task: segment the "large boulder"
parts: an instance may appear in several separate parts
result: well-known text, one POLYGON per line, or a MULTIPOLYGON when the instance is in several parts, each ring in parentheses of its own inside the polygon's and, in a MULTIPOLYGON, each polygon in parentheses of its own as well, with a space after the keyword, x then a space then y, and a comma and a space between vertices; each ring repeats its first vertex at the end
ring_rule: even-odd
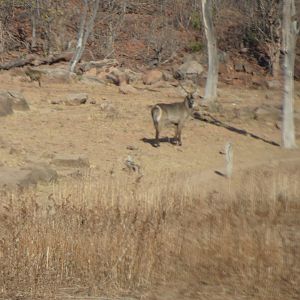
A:
POLYGON ((5 116, 11 114, 15 111, 24 111, 29 110, 29 106, 26 100, 23 95, 19 92, 15 91, 2 91, 4 92, 0 92, 0 116, 5 116))
POLYGON ((43 69, 39 69, 43 74, 43 80, 50 83, 69 83, 73 81, 76 77, 76 74, 69 71, 70 70, 59 68, 47 68, 43 69))
POLYGON ((119 92, 123 94, 136 94, 138 92, 136 88, 128 84, 121 84, 119 88, 119 92))
POLYGON ((11 91, 7 91, 7 93, 11 99, 12 103, 12 107, 14 111, 26 111, 30 109, 28 104, 26 100, 22 94, 23 93, 17 92, 19 91, 15 91, 9 90, 11 91))
POLYGON ((163 73, 161 71, 157 70, 150 70, 143 75, 142 79, 144 84, 147 85, 151 85, 159 81, 163 78, 163 73))
POLYGON ((19 188, 17 187, 25 188, 30 186, 35 185, 40 182, 51 182, 57 180, 57 175, 56 171, 52 169, 48 166, 44 164, 34 164, 21 168, 16 167, 0 166, 0 188, 19 188))
POLYGON ((3 116, 5 116, 13 113, 12 104, 12 102, 10 98, 6 95, 1 93, 0 96, 0 117, 3 116))
POLYGON ((69 94, 64 101, 64 104, 71 106, 75 106, 79 105, 84 104, 87 102, 88 98, 88 94, 84 93, 78 93, 74 94, 69 94))
POLYGON ((117 68, 113 68, 106 76, 107 79, 113 83, 119 86, 120 86, 123 84, 128 84, 129 82, 129 77, 127 73, 117 68))
POLYGON ((189 60, 182 64, 175 72, 175 77, 179 79, 192 78, 190 77, 199 76, 204 72, 204 69, 202 65, 196 61, 194 60, 189 60))

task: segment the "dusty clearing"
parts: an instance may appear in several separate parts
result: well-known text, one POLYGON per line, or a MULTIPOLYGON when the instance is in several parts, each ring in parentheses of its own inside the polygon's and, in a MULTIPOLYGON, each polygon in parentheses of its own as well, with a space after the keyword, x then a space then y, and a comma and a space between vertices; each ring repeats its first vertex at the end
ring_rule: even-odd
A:
MULTIPOLYGON (((299 150, 287 151, 258 139, 236 133, 221 127, 195 120, 189 121, 183 131, 183 147, 178 147, 163 142, 158 150, 145 141, 154 137, 154 131, 150 114, 150 106, 158 102, 168 102, 181 101, 182 97, 175 88, 162 89, 158 92, 152 92, 141 90, 137 95, 121 95, 115 86, 88 85, 79 83, 69 84, 43 84, 43 88, 38 88, 34 83, 20 82, 14 83, 2 74, 0 89, 10 89, 22 91, 29 103, 31 110, 25 113, 18 113, 1 119, 0 137, 7 147, 1 147, 1 162, 6 165, 21 165, 29 161, 47 161, 55 154, 82 154, 88 157, 93 168, 102 174, 123 168, 123 163, 130 154, 141 167, 145 178, 154 177, 163 172, 172 172, 187 171, 196 172, 222 170, 225 158, 218 152, 222 151, 226 142, 231 141, 234 146, 234 154, 235 168, 281 159, 287 159, 299 157, 299 150), (83 92, 88 94, 90 100, 95 100, 97 104, 87 104, 78 106, 54 105, 49 102, 62 99, 66 94, 83 92), (106 111, 100 108, 106 102, 113 104, 113 111, 106 111), (129 150, 127 146, 131 146, 134 150, 129 150)), ((279 106, 281 101, 279 92, 256 90, 247 90, 229 86, 222 86, 219 91, 220 101, 224 107, 234 109, 246 106, 254 108, 264 103, 270 105, 279 106)), ((280 144, 280 130, 275 126, 275 122, 259 122, 252 119, 238 119, 228 122, 222 118, 218 119, 238 129, 243 129, 264 139, 280 144)), ((296 111, 300 110, 299 83, 296 87, 296 99, 295 103, 296 111)), ((173 129, 162 134, 173 136, 173 129)), ((299 138, 299 127, 297 133, 299 138)))
MULTIPOLYGON (((155 103, 181 101, 183 96, 174 88, 161 89, 156 92, 143 90, 133 95, 121 95, 116 86, 88 85, 79 82, 70 84, 44 84, 40 89, 33 83, 11 79, 7 74, 1 74, 0 89, 22 91, 32 110, 0 118, 0 164, 7 166, 24 166, 31 162, 50 162, 55 155, 84 155, 90 160, 91 168, 87 183, 85 176, 76 178, 77 168, 57 169, 60 176, 56 195, 50 186, 40 184, 32 194, 36 197, 43 195, 50 201, 55 197, 56 213, 48 212, 46 219, 50 226, 32 210, 32 198, 21 207, 8 205, 4 214, 12 232, 17 232, 21 246, 16 248, 14 235, 8 230, 9 241, 0 258, 7 257, 3 264, 12 281, 7 279, 2 292, 13 298, 41 297, 53 293, 52 284, 59 286, 54 299, 96 299, 98 289, 112 295, 130 295, 132 299, 279 299, 299 296, 299 182, 300 150, 283 150, 276 144, 280 144, 280 131, 272 120, 259 121, 249 117, 228 120, 227 114, 215 115, 218 120, 232 126, 234 130, 191 119, 183 130, 183 146, 179 147, 163 141, 160 148, 154 148, 149 141, 155 137, 149 107, 155 103), (216 173, 224 170, 224 157, 221 153, 229 140, 234 146, 234 168, 232 182, 216 173), (77 106, 51 104, 71 93, 89 93, 89 103, 77 106), (120 182, 120 187, 97 190, 98 183, 115 176, 120 182), (127 172, 124 162, 130 155, 140 167, 139 171, 127 172), (17 291, 22 285, 43 286, 43 292, 23 288, 17 291), (144 203, 154 198, 157 190, 159 199, 156 204, 144 203), (108 202, 110 197, 124 202, 108 202), (158 284, 149 288, 147 280, 158 284), (249 134, 237 133, 238 129, 246 130, 249 134), (141 286, 143 290, 134 292, 135 286, 141 286), (83 199, 92 209, 79 202, 83 199), (31 255, 24 255, 23 246, 31 255), (23 273, 17 270, 24 265, 23 273), (104 256, 99 258, 99 248, 104 256), (18 276, 16 287, 13 281, 18 276)), ((231 86, 221 86, 218 98, 226 110, 257 107, 263 104, 279 106, 281 99, 279 92, 260 90, 247 90, 231 86)), ((296 86, 296 112, 300 111, 299 82, 296 86)), ((164 131, 164 135, 174 135, 172 130, 164 131)), ((299 145, 299 129, 297 135, 299 145)))

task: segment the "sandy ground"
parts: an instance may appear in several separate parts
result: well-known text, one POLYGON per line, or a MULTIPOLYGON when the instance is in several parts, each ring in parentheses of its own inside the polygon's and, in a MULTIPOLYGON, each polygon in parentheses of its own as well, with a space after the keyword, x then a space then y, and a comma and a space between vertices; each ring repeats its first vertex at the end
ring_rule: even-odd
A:
MULTIPOLYGON (((270 166, 286 162, 299 166, 300 150, 285 150, 273 143, 281 144, 281 132, 272 121, 258 121, 251 118, 239 118, 229 121, 226 115, 216 115, 217 119, 237 129, 242 129, 260 138, 255 139, 250 134, 246 135, 218 126, 197 120, 189 120, 183 131, 183 147, 178 147, 166 142, 161 143, 161 148, 155 148, 149 142, 154 136, 154 130, 150 114, 150 106, 158 102, 168 103, 182 100, 181 93, 174 88, 167 88, 154 92, 140 89, 138 94, 130 95, 121 95, 117 86, 89 85, 78 82, 70 84, 49 84, 44 82, 40 89, 37 84, 15 79, 5 73, 0 75, 0 90, 16 90, 22 92, 30 105, 30 111, 17 113, 0 119, 0 165, 21 167, 31 162, 50 162, 55 155, 85 155, 89 160, 96 179, 118 172, 134 179, 138 178, 142 175, 142 181, 150 184, 169 174, 180 179, 182 174, 195 184, 202 184, 204 189, 220 187, 227 181, 215 171, 223 171, 225 163, 224 157, 221 153, 229 140, 232 144, 234 151, 234 176, 238 177, 241 171, 257 166, 264 165, 265 171, 270 166), (62 104, 51 104, 51 101, 62 100, 70 93, 89 93, 89 103, 77 106, 69 106, 62 104), (140 172, 132 173, 123 171, 128 154, 140 167, 140 172), (107 107, 114 107, 110 111, 107 107), (91 104, 92 99, 96 104, 91 104)), ((238 87, 221 85, 219 92, 219 101, 227 110, 244 107, 254 108, 264 104, 279 106, 281 101, 281 94, 275 91, 259 90, 248 90, 238 87)), ((179 290, 171 286, 170 290, 156 291, 162 297, 153 297, 149 295, 148 299, 196 299, 197 295, 186 296, 191 288, 185 282, 179 290)), ((300 84, 296 82, 295 110, 300 113, 300 84)), ((57 168, 62 180, 77 171, 75 169, 61 170, 57 168)), ((164 130, 163 136, 173 136, 173 129, 164 130)), ((38 187, 45 195, 50 192, 44 185, 38 187)), ((299 146, 300 128, 297 128, 297 137, 299 146)), ((208 295, 214 294, 214 291, 207 290, 208 295)), ((239 185, 243 180, 235 180, 239 185)))
MULTIPOLYGON (((166 142, 161 144, 161 148, 155 148, 147 141, 154 138, 154 131, 150 114, 150 106, 158 102, 167 102, 181 101, 182 97, 179 91, 174 88, 162 89, 158 92, 139 90, 139 94, 129 95, 121 95, 116 86, 89 85, 80 83, 64 84, 43 84, 42 88, 38 88, 37 83, 14 81, 7 74, 1 75, 0 89, 5 90, 11 89, 21 91, 28 101, 31 109, 29 112, 16 113, 10 116, 1 118, 0 137, 5 146, 0 149, 1 164, 21 167, 29 161, 48 161, 56 154, 66 155, 73 154, 84 155, 89 158, 92 167, 100 173, 112 172, 116 169, 122 169, 128 155, 132 156, 135 162, 139 164, 145 177, 154 176, 163 172, 171 172, 192 171, 198 172, 211 170, 222 169, 224 164, 224 156, 220 154, 228 140, 234 145, 234 168, 268 161, 296 157, 300 157, 299 150, 286 150, 258 139, 236 133, 220 127, 197 120, 188 121, 183 131, 183 147, 178 147, 166 142), (63 99, 69 93, 88 93, 90 100, 95 100, 96 104, 89 103, 78 106, 68 106, 63 104, 53 105, 50 101, 63 99), (114 107, 114 111, 105 110, 103 103, 109 103, 114 107)), ((268 104, 280 105, 280 93, 260 90, 247 90, 230 86, 222 86, 219 91, 219 102, 229 109, 243 106, 256 107, 263 103, 268 104)), ((280 144, 280 131, 274 123, 235 119, 234 122, 224 122, 239 129, 243 129, 264 139, 280 144)), ((300 112, 299 84, 296 84, 296 99, 295 104, 296 110, 300 112)), ((173 129, 163 131, 164 136, 173 136, 173 129)))

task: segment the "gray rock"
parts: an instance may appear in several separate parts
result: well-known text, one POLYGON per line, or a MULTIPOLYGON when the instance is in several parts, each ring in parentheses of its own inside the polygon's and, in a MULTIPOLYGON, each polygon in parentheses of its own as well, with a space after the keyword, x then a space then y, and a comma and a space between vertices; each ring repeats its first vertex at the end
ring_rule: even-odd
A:
POLYGON ((263 105, 259 107, 257 107, 254 111, 256 121, 257 120, 267 122, 267 121, 271 121, 275 122, 281 119, 281 115, 282 115, 281 109, 275 107, 273 106, 263 105))
POLYGON ((69 168, 80 168, 89 167, 90 165, 88 158, 82 155, 57 155, 52 159, 51 164, 52 164, 58 167, 69 168))
POLYGON ((147 85, 151 85, 159 81, 163 78, 163 73, 159 70, 149 70, 144 74, 142 79, 144 84, 147 85))
POLYGON ((138 92, 137 89, 132 86, 128 84, 122 83, 124 84, 121 84, 119 88, 119 92, 123 94, 136 94, 138 92))
POLYGON ((25 111, 29 110, 29 106, 26 100, 23 95, 19 92, 15 91, 2 91, 4 92, 0 92, 0 116, 5 116, 11 114, 15 111, 25 111))
POLYGON ((51 182, 57 180, 57 175, 56 171, 43 164, 36 164, 38 165, 32 164, 34 165, 29 165, 23 168, 12 167, 2 166, 0 168, 0 188, 6 187, 10 189, 19 187, 24 188, 28 187, 32 185, 35 185, 40 182, 51 182))
POLYGON ((59 68, 46 68, 44 69, 40 69, 41 73, 42 71, 44 75, 43 76, 44 81, 46 81, 52 83, 69 83, 76 78, 76 74, 69 71, 65 69, 59 68))
POLYGON ((245 70, 245 68, 243 64, 239 63, 235 63, 234 66, 234 70, 237 72, 244 72, 245 70))
POLYGON ((8 91, 6 92, 10 95, 12 103, 12 107, 14 111, 27 111, 30 109, 28 104, 26 100, 23 95, 19 92, 15 91, 8 91))
POLYGON ((266 81, 267 87, 268 89, 275 90, 280 88, 281 86, 280 81, 278 80, 268 80, 266 81))
POLYGON ((95 76, 92 76, 82 75, 82 77, 80 81, 81 82, 87 84, 103 84, 101 85, 105 84, 105 82, 99 78, 95 76))
POLYGON ((68 95, 66 99, 64 100, 64 104, 68 105, 73 106, 84 104, 87 102, 88 98, 88 94, 84 93, 79 93, 77 94, 72 94, 68 95))
POLYGON ((191 75, 197 75, 197 76, 201 75, 204 71, 204 69, 202 65, 196 61, 194 60, 189 60, 182 64, 175 72, 176 78, 181 78, 183 79, 190 76, 191 75))
POLYGON ((1 93, 0 96, 0 117, 3 116, 5 116, 13 113, 12 102, 10 98, 5 95, 1 93))

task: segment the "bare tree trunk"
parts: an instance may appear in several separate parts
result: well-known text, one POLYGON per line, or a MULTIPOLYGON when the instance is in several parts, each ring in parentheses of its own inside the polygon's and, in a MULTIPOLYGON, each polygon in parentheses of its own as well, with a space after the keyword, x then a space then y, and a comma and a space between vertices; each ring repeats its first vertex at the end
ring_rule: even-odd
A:
POLYGON ((295 4, 294 0, 284 0, 283 5, 283 39, 284 61, 284 84, 283 107, 283 115, 282 138, 282 144, 284 148, 292 148, 296 147, 295 135, 294 116, 294 73, 295 55, 295 51, 297 35, 299 32, 299 25, 296 20, 296 13, 295 4))
POLYGON ((99 8, 99 4, 100 0, 95 0, 93 9, 93 13, 91 18, 87 24, 88 3, 88 0, 83 0, 84 4, 84 11, 81 20, 80 26, 77 43, 76 49, 73 58, 70 63, 70 67, 69 70, 73 73, 75 69, 77 64, 81 58, 81 57, 83 53, 89 36, 91 31, 93 28, 94 24, 97 14, 99 8))
POLYGON ((83 40, 85 25, 87 16, 88 6, 88 0, 83 0, 84 4, 84 10, 81 19, 79 30, 77 43, 75 52, 73 57, 70 63, 70 68, 68 69, 72 72, 74 72, 75 68, 81 57, 81 50, 83 47, 83 40))
POLYGON ((32 36, 31 49, 37 48, 36 47, 36 17, 35 12, 33 12, 32 17, 32 36))
POLYGON ((0 54, 2 54, 4 52, 5 48, 5 40, 4 31, 4 27, 2 22, 0 19, 0 54))
POLYGON ((203 19, 205 31, 207 42, 209 65, 208 75, 205 89, 205 93, 204 97, 205 101, 209 102, 213 102, 216 100, 217 96, 218 71, 218 61, 217 44, 215 32, 213 23, 212 6, 212 0, 202 0, 202 5, 203 19))

